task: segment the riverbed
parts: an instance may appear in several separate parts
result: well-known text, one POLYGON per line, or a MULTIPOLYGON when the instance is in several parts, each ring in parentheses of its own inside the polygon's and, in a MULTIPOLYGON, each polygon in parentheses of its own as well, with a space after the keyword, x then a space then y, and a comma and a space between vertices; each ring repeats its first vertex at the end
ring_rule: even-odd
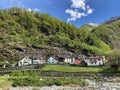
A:
POLYGON ((120 82, 97 82, 93 80, 90 80, 86 79, 86 82, 90 83, 89 84, 89 86, 83 86, 85 87, 77 86, 58 86, 54 85, 52 86, 38 87, 33 87, 29 86, 25 87, 10 87, 9 90, 120 90, 120 82))

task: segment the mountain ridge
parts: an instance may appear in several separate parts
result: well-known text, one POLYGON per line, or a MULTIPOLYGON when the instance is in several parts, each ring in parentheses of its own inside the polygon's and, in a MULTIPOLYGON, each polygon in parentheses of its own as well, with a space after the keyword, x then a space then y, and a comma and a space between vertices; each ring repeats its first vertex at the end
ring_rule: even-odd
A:
POLYGON ((112 17, 103 22, 103 24, 107 24, 111 23, 120 19, 120 16, 116 16, 112 17))

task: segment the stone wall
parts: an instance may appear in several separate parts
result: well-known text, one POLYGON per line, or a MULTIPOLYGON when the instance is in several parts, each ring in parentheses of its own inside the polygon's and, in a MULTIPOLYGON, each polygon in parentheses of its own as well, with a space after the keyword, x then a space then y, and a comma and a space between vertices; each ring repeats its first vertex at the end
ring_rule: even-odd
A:
POLYGON ((30 66, 18 67, 11 69, 12 68, 6 69, 0 69, 1 72, 0 73, 1 75, 2 73, 2 75, 11 73, 12 70, 25 70, 23 69, 28 70, 33 70, 35 72, 39 73, 41 77, 42 76, 56 77, 71 76, 82 76, 85 77, 83 76, 87 77, 91 76, 96 77, 94 76, 107 77, 113 77, 117 76, 120 77, 120 72, 115 72, 117 73, 113 72, 115 73, 111 72, 62 72, 58 71, 60 72, 56 71, 43 71, 39 69, 35 69, 36 68, 42 68, 44 65, 40 66, 30 66), (34 69, 32 69, 33 67, 34 69))
POLYGON ((106 76, 110 77, 111 75, 111 77, 116 76, 120 76, 120 73, 109 73, 105 72, 107 73, 103 72, 100 73, 96 72, 63 72, 49 71, 41 71, 41 75, 44 76, 58 77, 65 76, 106 76))
POLYGON ((20 66, 12 67, 0 68, 0 71, 5 70, 26 70, 27 69, 28 70, 32 69, 36 69, 44 67, 44 65, 27 65, 25 66, 20 66))

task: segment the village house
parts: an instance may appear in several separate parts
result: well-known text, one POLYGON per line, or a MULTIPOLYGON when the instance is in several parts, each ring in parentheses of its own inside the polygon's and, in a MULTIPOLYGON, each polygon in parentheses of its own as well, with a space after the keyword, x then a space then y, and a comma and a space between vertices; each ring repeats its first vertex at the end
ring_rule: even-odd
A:
POLYGON ((104 63, 108 62, 105 57, 106 56, 102 56, 103 62, 104 63))
POLYGON ((40 59, 38 58, 31 58, 32 62, 32 64, 40 64, 40 59))
POLYGON ((104 58, 97 56, 95 57, 91 56, 93 57, 88 57, 86 60, 87 66, 102 66, 104 64, 103 59, 104 58))
POLYGON ((80 62, 80 66, 87 66, 86 59, 87 57, 85 55, 81 55, 79 56, 80 62))
POLYGON ((32 56, 32 57, 27 56, 18 62, 18 66, 22 66, 31 65, 41 64, 45 64, 46 63, 44 59, 42 58, 37 58, 32 56))
POLYGON ((80 64, 80 60, 81 59, 77 58, 76 57, 75 62, 74 64, 79 65, 80 64))
POLYGON ((74 56, 71 60, 71 64, 74 64, 75 62, 75 60, 74 56))
POLYGON ((18 62, 18 66, 23 66, 32 64, 32 61, 29 56, 27 56, 18 62))
POLYGON ((66 63, 67 63, 71 64, 72 62, 72 58, 69 56, 65 56, 64 61, 66 63))
POLYGON ((75 59, 73 56, 71 63, 72 64, 83 66, 85 66, 86 65, 85 60, 86 56, 82 55, 78 55, 80 56, 75 56, 75 59))
POLYGON ((40 64, 45 64, 47 62, 42 58, 38 59, 40 60, 40 64))
POLYGON ((63 57, 59 57, 58 60, 59 65, 60 64, 64 64, 65 62, 64 63, 65 58, 63 57))
POLYGON ((59 61, 54 58, 56 57, 50 56, 47 61, 48 64, 57 64, 58 62, 59 61))

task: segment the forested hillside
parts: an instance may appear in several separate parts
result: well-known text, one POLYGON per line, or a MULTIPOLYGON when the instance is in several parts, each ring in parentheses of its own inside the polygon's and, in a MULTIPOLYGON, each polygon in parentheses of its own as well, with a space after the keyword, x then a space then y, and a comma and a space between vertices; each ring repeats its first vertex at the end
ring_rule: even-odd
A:
POLYGON ((116 49, 114 50, 119 49, 120 49, 120 18, 116 19, 116 16, 115 19, 117 20, 115 20, 113 19, 114 17, 112 17, 112 20, 111 22, 109 19, 109 22, 103 24, 93 30, 93 32, 98 38, 102 39, 105 43, 109 45, 111 49, 116 49))
POLYGON ((113 34, 113 32, 119 32, 120 28, 119 29, 120 24, 119 21, 113 23, 108 25, 103 25, 89 29, 92 27, 85 26, 81 28, 78 28, 73 25, 67 23, 56 18, 52 17, 48 14, 44 14, 39 12, 33 11, 29 11, 24 9, 16 8, 11 8, 9 9, 4 9, 0 10, 0 59, 1 61, 6 60, 11 60, 18 59, 17 54, 15 51, 16 50, 21 51, 27 48, 30 48, 30 52, 32 53, 32 50, 36 49, 36 52, 40 50, 46 50, 46 53, 53 54, 57 52, 59 48, 60 51, 61 49, 61 48, 72 53, 77 54, 87 54, 85 55, 94 54, 105 54, 109 53, 111 49, 109 48, 114 48, 113 42, 114 43, 113 37, 115 38, 117 38, 114 40, 119 40, 119 33, 113 34), (111 33, 113 36, 111 39, 110 37, 111 33))

